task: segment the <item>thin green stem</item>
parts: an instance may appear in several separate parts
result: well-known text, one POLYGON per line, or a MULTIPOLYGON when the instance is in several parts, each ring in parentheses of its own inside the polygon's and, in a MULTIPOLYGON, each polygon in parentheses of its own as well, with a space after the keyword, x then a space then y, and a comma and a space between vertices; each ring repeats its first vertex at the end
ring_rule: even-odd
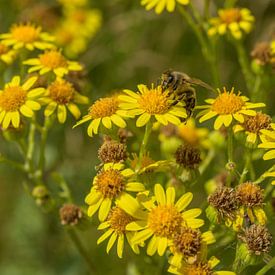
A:
POLYGON ((247 174, 250 170, 252 158, 252 150, 250 148, 246 148, 245 159, 245 163, 240 179, 240 184, 244 182, 246 179, 247 174))
POLYGON ((252 101, 259 101, 263 100, 262 95, 264 94, 260 92, 261 85, 262 83, 262 79, 261 75, 257 74, 255 78, 254 84, 254 88, 252 89, 251 94, 250 96, 252 101))
POLYGON ((199 168, 200 175, 202 175, 209 166, 213 159, 215 155, 215 150, 211 149, 210 149, 206 157, 202 163, 199 168))
POLYGON ((250 96, 252 96, 251 94, 253 90, 254 82, 254 76, 250 68, 250 65, 247 53, 241 40, 234 40, 234 43, 233 43, 236 49, 238 55, 238 59, 241 66, 242 72, 244 76, 246 84, 246 85, 250 93, 250 96))
POLYGON ((146 147, 152 130, 152 126, 151 121, 147 121, 149 122, 146 124, 144 136, 141 144, 139 155, 139 165, 138 165, 140 169, 141 162, 144 155, 146 151, 146 147))
POLYGON ((275 266, 275 257, 273 257, 265 266, 256 273, 256 275, 263 275, 267 273, 265 272, 267 272, 275 266))
POLYGON ((13 160, 8 159, 1 155, 0 156, 0 162, 3 162, 19 170, 24 172, 24 170, 25 172, 24 165, 20 163, 13 160))
POLYGON ((228 158, 228 163, 232 163, 233 161, 233 132, 231 127, 229 127, 228 130, 227 144, 228 158))
POLYGON ((97 274, 96 269, 92 261, 90 256, 87 252, 82 243, 75 230, 76 229, 70 229, 67 231, 71 239, 75 245, 81 255, 85 260, 91 272, 91 274, 97 274))
POLYGON ((28 146, 26 154, 25 163, 25 170, 29 173, 31 173, 33 169, 33 154, 35 143, 35 130, 36 128, 34 122, 32 121, 30 125, 28 139, 28 146))

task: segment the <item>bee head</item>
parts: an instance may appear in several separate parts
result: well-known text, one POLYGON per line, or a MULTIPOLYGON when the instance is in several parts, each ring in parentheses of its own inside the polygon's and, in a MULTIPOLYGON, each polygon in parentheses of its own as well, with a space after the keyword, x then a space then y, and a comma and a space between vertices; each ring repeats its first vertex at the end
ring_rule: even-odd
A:
POLYGON ((172 75, 172 70, 169 70, 165 71, 163 74, 162 72, 161 80, 161 84, 163 89, 167 89, 169 85, 173 82, 174 78, 173 73, 172 75))

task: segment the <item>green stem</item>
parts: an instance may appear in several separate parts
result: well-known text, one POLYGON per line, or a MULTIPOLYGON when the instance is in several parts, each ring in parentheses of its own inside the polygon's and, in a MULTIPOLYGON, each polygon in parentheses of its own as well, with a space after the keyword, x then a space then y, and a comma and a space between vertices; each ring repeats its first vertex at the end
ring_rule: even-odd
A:
POLYGON ((91 274, 97 274, 94 264, 92 263, 90 255, 88 254, 76 232, 75 229, 70 229, 69 228, 68 233, 71 239, 75 245, 81 255, 85 260, 91 272, 91 274))
POLYGON ((211 149, 210 149, 206 157, 202 163, 199 168, 200 175, 202 175, 210 164, 213 159, 215 155, 215 150, 211 149))
POLYGON ((228 130, 227 148, 228 150, 228 163, 232 163, 233 161, 233 132, 231 127, 229 127, 228 130))
POLYGON ((267 272, 275 266, 275 257, 273 257, 263 268, 256 273, 256 275, 263 275, 267 273, 265 272, 267 272))
POLYGON ((139 165, 140 167, 141 161, 146 151, 146 147, 151 133, 152 127, 151 123, 149 120, 147 124, 146 124, 144 136, 141 144, 139 155, 139 165))
POLYGON ((239 62, 241 66, 242 72, 244 76, 246 84, 247 87, 250 92, 250 96, 251 94, 253 89, 254 83, 254 77, 252 72, 251 72, 249 60, 247 54, 247 53, 241 40, 234 40, 234 43, 233 43, 237 51, 238 57, 239 62))
POLYGON ((25 171, 24 167, 25 166, 20 163, 9 159, 8 159, 1 155, 0 156, 0 162, 3 162, 19 170, 24 172, 25 171))
POLYGON ((265 100, 262 97, 263 93, 258 92, 260 91, 260 89, 262 81, 262 77, 258 74, 257 73, 254 83, 254 87, 251 92, 251 95, 250 96, 252 101, 258 101, 265 100))
POLYGON ((247 174, 250 170, 252 157, 252 153, 250 149, 248 148, 246 148, 246 158, 245 163, 240 179, 240 184, 244 182, 246 180, 246 176, 247 174))
POLYGON ((25 163, 25 170, 29 173, 31 173, 33 169, 33 154, 35 142, 35 130, 36 128, 34 122, 32 121, 30 125, 28 139, 28 146, 26 154, 25 163))

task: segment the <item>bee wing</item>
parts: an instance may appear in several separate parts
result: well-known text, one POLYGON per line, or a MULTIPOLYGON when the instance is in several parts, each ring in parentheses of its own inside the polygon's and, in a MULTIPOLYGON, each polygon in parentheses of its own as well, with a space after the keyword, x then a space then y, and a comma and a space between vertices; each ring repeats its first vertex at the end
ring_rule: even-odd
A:
POLYGON ((191 78, 190 81, 191 85, 192 84, 198 85, 212 91, 216 92, 214 88, 208 84, 199 79, 193 78, 191 78))

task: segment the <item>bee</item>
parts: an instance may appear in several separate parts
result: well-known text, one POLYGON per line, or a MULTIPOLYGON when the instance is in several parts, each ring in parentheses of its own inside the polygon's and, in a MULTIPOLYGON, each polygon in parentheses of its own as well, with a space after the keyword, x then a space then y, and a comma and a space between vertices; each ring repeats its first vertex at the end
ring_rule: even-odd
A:
POLYGON ((187 116, 186 120, 192 116, 194 109, 196 105, 196 91, 192 85, 198 85, 207 89, 214 91, 214 90, 211 86, 199 79, 193 78, 184 73, 171 70, 168 70, 162 73, 161 80, 161 84, 163 91, 168 90, 169 96, 173 101, 172 106, 182 101, 185 105, 187 116))

